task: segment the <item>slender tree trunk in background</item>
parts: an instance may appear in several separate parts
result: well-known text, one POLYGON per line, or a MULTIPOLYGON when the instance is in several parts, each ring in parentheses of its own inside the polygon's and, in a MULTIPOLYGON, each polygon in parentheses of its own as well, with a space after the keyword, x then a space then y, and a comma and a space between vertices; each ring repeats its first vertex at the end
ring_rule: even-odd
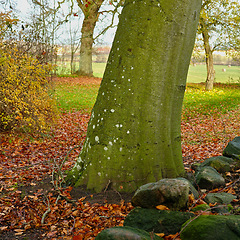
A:
POLYGON ((207 28, 204 28, 202 27, 203 30, 202 33, 204 44, 205 53, 206 59, 207 73, 207 77, 205 85, 205 89, 208 90, 212 90, 213 88, 215 77, 215 71, 213 63, 213 51, 210 46, 209 39, 209 34, 207 28))
POLYGON ((71 51, 71 57, 70 64, 70 68, 71 74, 73 74, 74 66, 73 68, 74 58, 74 53, 75 52, 71 51))
POLYGON ((82 29, 81 31, 82 33, 80 51, 80 66, 78 74, 80 75, 89 76, 93 76, 92 63, 92 54, 93 38, 93 34, 97 19, 93 19, 89 17, 85 17, 83 23, 82 29))
POLYGON ((93 76, 92 63, 92 57, 93 37, 95 27, 98 20, 99 14, 99 9, 101 6, 103 2, 103 0, 98 0, 91 2, 91 3, 87 1, 89 3, 84 4, 79 0, 77 0, 79 6, 82 10, 84 14, 84 18, 81 31, 82 35, 81 37, 80 56, 80 65, 78 73, 79 75, 88 76, 93 76))
POLYGON ((119 22, 118 27, 95 105, 89 122, 87 136, 81 152, 72 170, 68 173, 67 182, 76 185, 86 185, 90 189, 98 192, 109 186, 119 191, 135 191, 140 185, 167 177, 168 178, 183 176, 185 173, 182 159, 180 130, 181 124, 181 112, 188 69, 195 39, 201 5, 201 0, 170 0, 166 1, 148 0, 142 1, 126 0, 119 22))

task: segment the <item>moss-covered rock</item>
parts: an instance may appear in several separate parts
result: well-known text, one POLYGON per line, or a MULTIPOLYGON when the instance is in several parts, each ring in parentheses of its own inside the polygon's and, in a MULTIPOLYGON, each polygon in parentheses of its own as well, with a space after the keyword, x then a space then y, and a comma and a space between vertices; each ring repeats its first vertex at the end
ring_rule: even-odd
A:
POLYGON ((124 226, 128 226, 145 230, 145 231, 150 232, 164 233, 165 235, 174 234, 180 231, 182 224, 183 224, 192 217, 194 217, 193 213, 175 211, 171 211, 152 209, 147 209, 137 207, 137 208, 133 209, 127 216, 124 222, 124 226))
POLYGON ((229 216, 217 215, 213 215, 205 216, 207 215, 202 215, 195 219, 191 222, 189 219, 190 223, 186 221, 185 227, 182 231, 180 236, 182 240, 229 240, 239 240, 240 238, 240 216, 231 215, 229 216))
POLYGON ((203 163, 202 162, 198 168, 199 169, 206 166, 210 166, 212 167, 219 172, 222 173, 230 171, 232 166, 234 162, 234 160, 230 158, 222 156, 216 156, 218 157, 213 157, 206 159, 203 163))
POLYGON ((137 206, 145 208, 153 208, 160 204, 165 205, 172 210, 178 210, 186 208, 188 200, 189 191, 190 187, 186 180, 178 179, 161 179, 160 181, 143 185, 136 191, 132 199, 133 206, 137 206))
POLYGON ((198 205, 193 208, 192 209, 193 212, 202 211, 206 211, 207 210, 211 211, 210 206, 207 204, 201 204, 199 205, 198 205))
POLYGON ((149 233, 145 231, 140 229, 136 229, 131 227, 114 227, 112 228, 106 229, 99 233, 95 239, 96 240, 161 240, 163 239, 153 233, 149 233))
POLYGON ((197 199, 199 197, 199 193, 198 192, 191 182, 187 179, 185 178, 180 177, 176 179, 182 179, 180 180, 186 181, 187 184, 189 184, 189 189, 190 187, 189 193, 191 194, 192 193, 193 194, 195 199, 197 199))
POLYGON ((223 155, 237 160, 240 160, 240 136, 239 136, 235 138, 231 141, 230 141, 226 147, 223 152, 223 155))
POLYGON ((208 166, 201 168, 196 174, 196 183, 200 188, 205 189, 209 189, 209 190, 220 187, 225 185, 225 181, 223 177, 213 168, 209 166, 208 166))
POLYGON ((214 204, 215 203, 224 204, 228 204, 232 202, 230 201, 232 201, 237 198, 237 197, 229 193, 221 192, 223 193, 208 193, 204 200, 209 204, 210 203, 214 204))

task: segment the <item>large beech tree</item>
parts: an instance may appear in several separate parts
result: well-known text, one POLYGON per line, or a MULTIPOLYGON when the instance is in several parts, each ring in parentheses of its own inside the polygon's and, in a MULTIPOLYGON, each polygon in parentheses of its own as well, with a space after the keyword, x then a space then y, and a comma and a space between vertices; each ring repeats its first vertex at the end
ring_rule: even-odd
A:
POLYGON ((88 126, 87 136, 81 152, 74 167, 68 174, 67 182, 77 185, 87 184, 87 188, 98 192, 110 186, 119 191, 134 191, 138 187, 143 184, 165 178, 177 177, 185 174, 182 160, 180 128, 182 103, 186 84, 186 79, 191 55, 193 48, 198 23, 201 4, 201 0, 126 0, 123 10, 120 16, 119 23, 104 75, 88 126))

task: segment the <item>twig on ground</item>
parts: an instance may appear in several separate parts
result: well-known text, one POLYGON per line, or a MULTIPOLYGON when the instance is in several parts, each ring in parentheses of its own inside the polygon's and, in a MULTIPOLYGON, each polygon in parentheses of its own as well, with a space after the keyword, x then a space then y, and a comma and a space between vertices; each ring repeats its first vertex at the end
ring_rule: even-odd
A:
POLYGON ((74 217, 71 215, 70 215, 73 219, 74 223, 73 221, 73 225, 71 229, 70 228, 70 233, 74 230, 76 221, 74 217))
POLYGON ((41 224, 43 225, 46 217, 49 212, 51 212, 50 203, 49 198, 48 200, 48 196, 47 198, 46 196, 48 204, 48 208, 43 215, 41 220, 41 224))
POLYGON ((62 171, 63 166, 64 164, 67 160, 71 152, 76 149, 82 147, 83 142, 81 142, 81 144, 70 149, 67 153, 65 157, 61 163, 60 166, 57 164, 55 160, 54 161, 54 168, 58 169, 55 171, 53 168, 52 175, 52 183, 55 189, 58 193, 59 194, 56 200, 56 205, 58 201, 61 198, 65 199, 66 201, 72 203, 75 207, 76 205, 76 203, 72 200, 62 194, 61 190, 62 186, 62 184, 64 181, 64 177, 62 171))

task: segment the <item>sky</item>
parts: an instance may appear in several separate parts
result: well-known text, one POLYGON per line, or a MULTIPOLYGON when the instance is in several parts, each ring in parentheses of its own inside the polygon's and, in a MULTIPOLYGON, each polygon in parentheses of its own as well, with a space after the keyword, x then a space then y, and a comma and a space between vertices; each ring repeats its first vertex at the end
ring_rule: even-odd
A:
MULTIPOLYGON (((27 20, 28 17, 30 12, 32 11, 32 9, 29 3, 32 0, 15 0, 16 3, 15 8, 16 8, 21 19, 26 20, 27 20)), ((109 45, 111 45, 115 34, 116 28, 116 27, 113 29, 109 29, 105 35, 99 38, 99 41, 96 41, 96 44, 109 45)), ((69 26, 69 24, 63 27, 62 27, 58 35, 60 36, 59 41, 63 43, 66 42, 69 35, 69 29, 67 29, 69 26)), ((80 29, 79 25, 81 25, 83 19, 81 15, 79 15, 80 19, 75 19, 72 24, 72 28, 79 29, 79 33, 81 29, 80 29)), ((100 28, 101 30, 102 26, 100 22, 99 22, 96 27, 96 29, 95 34, 100 28)), ((80 10, 79 9, 76 5, 76 11, 80 10)), ((117 19, 116 21, 116 25, 117 23, 117 19)), ((110 23, 110 18, 109 21, 110 23)))

